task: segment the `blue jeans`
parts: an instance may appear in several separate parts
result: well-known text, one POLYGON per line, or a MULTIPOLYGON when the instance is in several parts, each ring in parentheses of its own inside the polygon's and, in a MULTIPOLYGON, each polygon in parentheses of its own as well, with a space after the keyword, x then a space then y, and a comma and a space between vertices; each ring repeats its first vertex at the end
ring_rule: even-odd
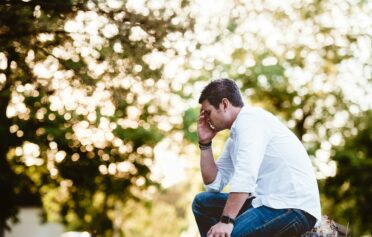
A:
MULTIPOLYGON (((275 209, 265 206, 261 206, 257 208, 253 208, 251 204, 253 197, 245 202, 238 215, 232 232, 230 237, 275 237, 286 236, 284 237, 298 236, 313 228, 316 222, 316 218, 304 211, 297 209, 275 209)), ((205 237, 210 228, 217 223, 218 223, 228 197, 227 193, 206 192, 202 192, 195 197, 192 205, 192 209, 198 226, 201 237, 205 237)))

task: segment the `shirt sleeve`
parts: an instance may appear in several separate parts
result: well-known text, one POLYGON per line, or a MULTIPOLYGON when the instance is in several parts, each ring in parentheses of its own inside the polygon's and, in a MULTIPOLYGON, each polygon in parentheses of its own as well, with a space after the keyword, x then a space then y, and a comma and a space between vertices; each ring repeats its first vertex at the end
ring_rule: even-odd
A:
POLYGON ((221 192, 223 189, 229 182, 231 178, 234 171, 233 165, 232 162, 230 155, 230 151, 232 143, 231 138, 229 138, 225 145, 224 149, 219 158, 216 162, 217 170, 218 168, 217 174, 215 180, 211 183, 207 185, 204 185, 206 191, 213 192, 221 192))
POLYGON ((268 133, 263 120, 253 115, 245 115, 240 117, 236 125, 236 138, 235 140, 236 144, 234 148, 235 150, 234 154, 236 154, 235 171, 231 181, 231 187, 230 192, 235 192, 254 193, 256 183, 259 171, 269 139, 268 133))

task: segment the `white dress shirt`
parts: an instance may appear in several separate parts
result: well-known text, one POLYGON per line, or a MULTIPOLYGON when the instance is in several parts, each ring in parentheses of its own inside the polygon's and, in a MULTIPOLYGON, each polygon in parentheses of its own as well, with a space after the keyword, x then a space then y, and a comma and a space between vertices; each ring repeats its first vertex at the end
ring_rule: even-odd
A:
POLYGON ((264 205, 275 209, 290 208, 300 209, 314 216, 317 220, 316 227, 320 224, 321 214, 319 192, 315 175, 308 155, 302 144, 296 136, 272 114, 260 108, 244 106, 239 113, 231 128, 231 132, 223 151, 216 163, 218 170, 215 180, 211 183, 205 186, 207 191, 219 192, 230 182, 230 192, 239 192, 250 193, 255 196, 252 202, 252 207, 258 207, 264 205))

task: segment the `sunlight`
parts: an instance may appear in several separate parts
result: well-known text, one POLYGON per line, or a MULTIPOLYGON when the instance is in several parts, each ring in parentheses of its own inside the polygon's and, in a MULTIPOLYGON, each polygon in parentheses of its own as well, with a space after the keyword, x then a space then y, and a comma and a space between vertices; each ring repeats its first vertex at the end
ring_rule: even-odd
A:
POLYGON ((123 6, 123 2, 119 0, 107 0, 107 3, 110 8, 114 9, 118 9, 122 7, 123 6))
MULTIPOLYGON (((294 51, 284 45, 308 45, 311 50, 302 52, 306 64, 303 68, 287 66, 284 73, 289 79, 294 90, 298 90, 300 95, 305 94, 310 90, 329 92, 334 82, 341 85, 350 99, 356 101, 366 109, 371 107, 372 101, 362 94, 372 95, 372 88, 366 84, 362 88, 354 82, 358 80, 362 83, 368 83, 363 78, 370 76, 371 66, 360 66, 371 57, 370 38, 366 37, 352 46, 359 62, 354 59, 346 60, 334 71, 338 74, 331 79, 322 74, 315 76, 325 62, 323 57, 317 51, 324 45, 335 44, 346 48, 344 36, 346 25, 355 26, 356 22, 349 22, 344 18, 342 4, 338 4, 330 13, 319 17, 320 24, 327 25, 331 24, 341 32, 332 38, 326 37, 312 26, 312 22, 302 22, 297 12, 293 10, 291 3, 275 2, 244 4, 235 8, 231 1, 221 0, 216 1, 209 0, 195 2, 190 9, 192 14, 196 17, 195 33, 169 34, 163 44, 170 50, 163 52, 154 51, 142 58, 153 71, 164 67, 162 78, 156 82, 152 81, 150 88, 156 87, 159 91, 167 91, 170 85, 173 91, 183 91, 196 99, 205 83, 199 83, 183 88, 188 79, 200 75, 200 71, 204 69, 211 71, 214 77, 224 76, 223 68, 213 68, 214 62, 236 65, 239 72, 244 73, 246 69, 257 65, 252 51, 260 51, 267 48, 289 59, 295 57, 294 51), (284 25, 277 23, 270 12, 275 10, 284 11, 293 23, 284 25), (240 62, 236 64, 231 55, 238 48, 247 49, 240 62), (227 20, 230 14, 236 18, 235 31, 226 31, 230 24, 227 20), (221 40, 215 41, 216 35, 222 35, 221 40), (340 21, 329 21, 336 16, 340 21), (201 44, 200 48, 196 49, 195 44, 201 44), (185 63, 189 65, 189 69, 184 68, 185 63), (239 18, 244 14, 246 18, 239 18)), ((103 88, 95 90, 92 96, 87 96, 87 92, 68 83, 75 75, 70 71, 59 71, 57 58, 49 57, 44 62, 34 62, 34 56, 31 51, 27 62, 35 64, 34 73, 44 85, 50 84, 57 91, 48 98, 51 103, 50 110, 62 113, 72 111, 87 116, 88 121, 94 123, 97 119, 95 108, 100 107, 102 116, 113 116, 116 110, 111 100, 111 94, 103 88)), ((102 47, 103 39, 99 36, 100 31, 107 39, 119 34, 116 25, 108 23, 107 19, 92 11, 88 12, 80 11, 75 19, 66 22, 65 30, 72 33, 75 45, 56 48, 52 51, 55 56, 67 59, 76 57, 74 49, 87 59, 90 76, 98 77, 106 73, 109 67, 106 63, 96 63, 96 52, 93 47, 102 47), (89 45, 85 42, 89 38, 89 45)), ((182 102, 178 96, 170 96, 164 93, 156 94, 142 87, 136 78, 126 75, 115 79, 122 88, 131 89, 126 98, 128 103, 133 103, 134 95, 140 95, 137 101, 139 105, 144 105, 153 99, 169 111, 169 116, 154 116, 158 128, 163 131, 170 131, 174 125, 182 123, 182 116, 185 106, 196 105, 195 101, 182 102)), ((77 138, 84 145, 93 145, 102 148, 112 141, 117 141, 108 126, 94 128, 83 123, 76 123, 73 128, 77 138)), ((14 95, 12 103, 7 109, 7 117, 17 116, 27 119, 28 109, 22 101, 24 89, 18 88, 19 95, 14 95)), ((129 117, 118 120, 118 124, 123 128, 138 128, 142 107, 128 106, 126 110, 129 117)), ((148 9, 156 10, 165 4, 165 2, 151 1, 128 1, 125 7, 140 13, 149 14, 148 9)), ((131 27, 130 41, 146 41, 150 36, 139 26, 131 27)), ((349 118, 344 114, 336 114, 332 127, 342 127, 349 118)), ((278 64, 278 58, 270 56, 262 60, 264 67, 278 64)), ((4 54, 0 52, 0 68, 6 68, 8 63, 4 54)), ((111 0, 106 3, 112 8, 118 8, 123 4, 119 1, 111 0)), ((123 46, 117 42, 114 46, 115 52, 123 52, 123 46)), ((262 75, 257 78, 263 86, 267 85, 267 79, 262 75)), ((294 114, 294 118, 301 119, 303 111, 298 109, 294 114)), ((332 139, 332 144, 340 144, 340 139, 336 134, 332 139)), ((138 73, 143 70, 142 66, 136 64, 132 69, 138 73)), ((36 117, 42 120, 46 111, 39 110, 36 117)), ((50 40, 51 35, 46 34, 39 36, 45 41, 50 40)), ((176 9, 179 2, 173 1, 171 6, 176 9)), ((363 21, 364 27, 369 27, 370 21, 363 21)), ((122 153, 127 149, 119 144, 119 149, 122 153)), ((7 79, 0 75, 0 85, 7 79)), ((23 132, 17 130, 16 133, 21 136, 23 132)), ((71 119, 71 115, 66 114, 66 119, 71 119)), ((63 160, 62 156, 57 156, 57 160, 63 160)), ((150 106, 149 111, 157 112, 150 106)), ((359 19, 366 17, 360 13, 359 19)), ((320 159, 325 155, 318 154, 320 159)), ((48 116, 52 120, 56 117, 48 116)), ((172 157, 173 153, 166 156, 172 157)), ((355 30, 360 29, 357 25, 355 30)))
POLYGON ((185 180, 186 178, 186 161, 179 157, 179 153, 174 146, 171 145, 172 141, 169 139, 164 139, 163 141, 156 145, 155 150, 154 148, 155 158, 154 165, 152 169, 152 179, 160 182, 164 188, 168 188, 176 184, 185 180))
MULTIPOLYGON (((33 165, 39 166, 43 164, 44 164, 44 160, 38 156, 40 156, 40 149, 38 145, 33 143, 27 142, 25 142, 22 147, 22 158, 26 166, 35 166, 33 165)), ((20 155, 20 154, 21 153, 17 154, 20 155)))
MULTIPOLYGON (((10 175, 14 171, 17 175, 15 193, 25 185, 17 179, 30 178, 30 191, 41 194, 46 217, 57 216, 72 230, 79 228, 92 231, 101 217, 114 227, 99 226, 116 236, 134 219, 136 235, 153 236, 152 229, 160 228, 164 235, 171 236, 161 225, 152 228, 152 221, 172 221, 171 228, 184 237, 197 236, 191 209, 184 208, 191 203, 192 195, 201 190, 200 162, 196 122, 200 107, 198 99, 203 88, 210 80, 225 77, 237 80, 246 104, 255 103, 273 112, 288 127, 296 132, 308 152, 318 180, 335 176, 337 169, 342 171, 343 154, 361 163, 367 158, 363 149, 358 150, 350 146, 369 143, 362 127, 368 125, 363 116, 372 109, 372 89, 371 85, 372 65, 372 3, 367 2, 329 0, 325 1, 227 0, 137 0, 75 1, 31 4, 28 0, 18 6, 9 1, 1 8, 5 17, 20 16, 13 23, 9 17, 0 28, 1 43, 0 60, 0 104, 3 109, 4 141, 10 175), (127 200, 134 198, 144 201, 128 206, 127 200), (137 212, 138 205, 146 204, 144 212, 137 212), (352 138, 360 134, 361 141, 352 138), (133 212, 141 215, 131 216, 133 212)), ((226 130, 213 139, 213 157, 219 157, 230 131, 226 130)), ((340 187, 344 191, 355 184, 346 183, 340 187)), ((123 232, 126 237, 134 234, 123 232)), ((64 237, 75 235, 71 232, 64 237)))
POLYGON ((0 52, 0 70, 5 70, 8 66, 8 61, 6 55, 4 53, 0 52))

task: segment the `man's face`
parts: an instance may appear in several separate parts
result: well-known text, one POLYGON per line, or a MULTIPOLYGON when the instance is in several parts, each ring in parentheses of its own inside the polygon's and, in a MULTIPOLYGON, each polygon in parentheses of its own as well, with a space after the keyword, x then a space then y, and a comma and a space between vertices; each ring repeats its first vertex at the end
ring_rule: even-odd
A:
POLYGON ((208 100, 206 100, 200 105, 202 106, 201 109, 205 116, 206 116, 207 120, 211 127, 213 129, 216 131, 220 131, 225 129, 225 124, 223 110, 222 112, 221 108, 217 109, 212 105, 210 104, 208 100))

